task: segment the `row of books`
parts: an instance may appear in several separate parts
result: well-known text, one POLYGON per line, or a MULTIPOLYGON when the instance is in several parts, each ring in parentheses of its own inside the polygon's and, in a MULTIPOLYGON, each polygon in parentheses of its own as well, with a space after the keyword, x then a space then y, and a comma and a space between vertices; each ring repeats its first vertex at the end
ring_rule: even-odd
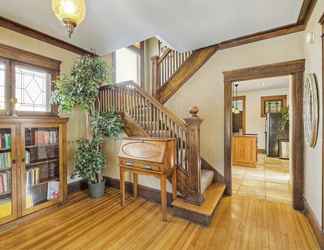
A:
POLYGON ((11 180, 11 173, 9 172, 3 172, 5 173, 0 173, 0 194, 10 192, 11 188, 11 184, 10 186, 11 180))
POLYGON ((41 180, 54 178, 54 177, 58 176, 58 168, 57 163, 54 162, 47 165, 43 165, 39 167, 37 167, 27 170, 26 175, 26 184, 27 186, 31 186, 37 184, 39 184, 41 180))
POLYGON ((10 149, 11 147, 11 134, 9 133, 4 133, 0 134, 0 145, 1 149, 10 149))
POLYGON ((38 145, 43 144, 56 144, 58 143, 57 139, 58 141, 57 131, 38 130, 37 130, 34 134, 34 144, 38 145))
POLYGON ((3 152, 5 153, 0 153, 0 170, 3 169, 10 168, 11 166, 11 153, 9 152, 3 152))
POLYGON ((49 146, 43 147, 41 147, 31 148, 25 151, 25 163, 28 164, 44 160, 54 159, 59 157, 59 149, 58 145, 54 145, 50 147, 49 146))

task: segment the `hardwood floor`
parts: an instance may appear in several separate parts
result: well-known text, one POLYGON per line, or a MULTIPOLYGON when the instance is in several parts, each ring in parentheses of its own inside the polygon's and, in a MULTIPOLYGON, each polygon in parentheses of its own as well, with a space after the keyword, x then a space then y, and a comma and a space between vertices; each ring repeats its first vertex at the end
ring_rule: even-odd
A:
POLYGON ((248 197, 225 197, 219 205, 215 213, 212 223, 209 227, 203 227, 169 215, 168 222, 162 222, 159 204, 146 201, 141 198, 134 200, 127 198, 127 207, 121 208, 119 191, 114 189, 108 189, 106 197, 94 200, 87 198, 26 224, 19 225, 0 234, 0 249, 250 249, 277 249, 298 249, 302 250, 309 249, 319 249, 315 237, 305 216, 301 213, 294 210, 287 205, 248 197))

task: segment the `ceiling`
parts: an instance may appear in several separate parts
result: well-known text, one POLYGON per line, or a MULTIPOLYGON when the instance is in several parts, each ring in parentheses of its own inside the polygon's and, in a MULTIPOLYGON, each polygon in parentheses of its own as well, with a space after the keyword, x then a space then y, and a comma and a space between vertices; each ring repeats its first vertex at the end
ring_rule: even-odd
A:
POLYGON ((238 91, 240 93, 244 92, 257 91, 263 90, 278 89, 288 89, 289 87, 289 80, 290 80, 289 76, 285 76, 281 77, 278 77, 262 79, 251 80, 247 81, 243 81, 239 82, 238 91))
POLYGON ((69 39, 64 27, 55 17, 51 9, 51 0, 12 0, 8 1, 2 0, 0 4, 0 16, 7 18, 35 29, 88 50, 94 49, 97 54, 103 55, 120 48, 127 46, 154 36, 158 36, 177 50, 192 50, 211 45, 223 41, 289 24, 296 23, 302 4, 303 0, 247 0, 243 1, 233 0, 165 0, 161 1, 153 0, 87 0, 87 12, 86 19, 69 39))

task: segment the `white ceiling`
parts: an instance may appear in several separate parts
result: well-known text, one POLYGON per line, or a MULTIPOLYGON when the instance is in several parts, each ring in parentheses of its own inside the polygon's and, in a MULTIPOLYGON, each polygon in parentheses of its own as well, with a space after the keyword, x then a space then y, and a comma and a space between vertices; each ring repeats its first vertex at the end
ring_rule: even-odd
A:
POLYGON ((157 36, 161 38, 178 50, 193 50, 237 37, 297 22, 303 0, 172 0, 87 0, 87 12, 86 19, 75 32, 70 40, 67 35, 64 28, 55 17, 51 9, 51 0, 1 0, 0 5, 0 16, 4 17, 33 28, 86 49, 95 49, 96 53, 102 55, 150 37, 157 36))
POLYGON ((286 76, 282 77, 278 77, 261 79, 245 81, 238 82, 238 92, 240 93, 244 92, 257 91, 263 90, 278 89, 288 89, 289 87, 289 76, 286 76))

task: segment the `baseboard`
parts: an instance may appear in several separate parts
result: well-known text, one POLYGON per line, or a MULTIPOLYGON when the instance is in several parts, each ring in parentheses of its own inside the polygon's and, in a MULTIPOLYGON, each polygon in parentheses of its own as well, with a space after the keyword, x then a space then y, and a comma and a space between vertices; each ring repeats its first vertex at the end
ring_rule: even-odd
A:
POLYGON ((265 149, 257 149, 257 153, 261 154, 265 154, 266 153, 265 149))
POLYGON ((68 184, 68 195, 70 195, 77 192, 84 190, 88 188, 88 184, 86 180, 77 180, 79 181, 72 182, 68 184))
POLYGON ((304 213, 306 217, 307 217, 314 232, 319 244, 321 249, 324 249, 324 233, 321 228, 320 224, 317 220, 313 211, 306 200, 305 198, 304 201, 304 213))
MULTIPOLYGON (((160 190, 141 185, 138 185, 138 195, 143 198, 147 200, 152 201, 157 203, 161 203, 160 194, 160 190)), ((104 177, 106 181, 106 185, 109 187, 114 187, 112 188, 120 189, 120 180, 118 179, 113 178, 109 177, 104 177)), ((125 182, 126 192, 131 193, 133 192, 133 183, 131 182, 125 182)), ((172 202, 172 194, 168 192, 167 195, 167 202, 168 206, 170 206, 172 202)))

